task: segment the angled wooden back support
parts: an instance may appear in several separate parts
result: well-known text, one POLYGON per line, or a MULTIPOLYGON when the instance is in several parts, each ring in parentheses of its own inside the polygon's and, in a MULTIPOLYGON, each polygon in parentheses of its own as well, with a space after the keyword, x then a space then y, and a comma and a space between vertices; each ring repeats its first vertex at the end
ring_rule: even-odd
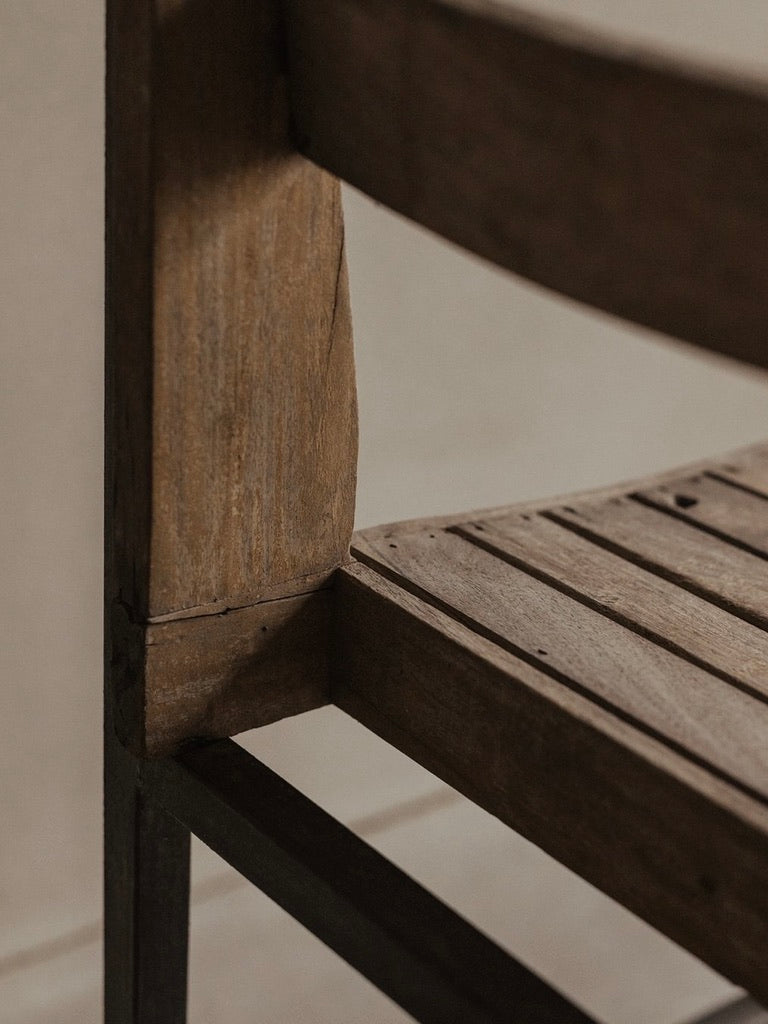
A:
POLYGON ((682 65, 483 0, 287 0, 289 63, 297 143, 312 159, 385 204, 480 255, 559 292, 638 323, 761 366, 768 364, 768 86, 682 65))
POLYGON ((296 150, 390 206, 483 256, 579 300, 735 357, 768 367, 765 284, 768 279, 768 94, 756 85, 711 77, 616 48, 476 0, 290 0, 281 6, 256 0, 108 0, 107 604, 112 712, 118 732, 140 754, 161 754, 196 736, 224 736, 325 702, 329 690, 329 575, 347 556, 353 510, 356 422, 350 326, 338 184, 296 150))

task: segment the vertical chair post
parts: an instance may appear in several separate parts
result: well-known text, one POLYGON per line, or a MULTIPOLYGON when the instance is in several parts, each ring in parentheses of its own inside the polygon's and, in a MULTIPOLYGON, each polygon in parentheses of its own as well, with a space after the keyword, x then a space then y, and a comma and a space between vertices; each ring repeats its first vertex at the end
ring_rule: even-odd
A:
POLYGON ((187 953, 189 898, 190 833, 187 828, 161 808, 142 785, 142 767, 107 730, 105 749, 105 981, 104 991, 105 1019, 109 1024, 184 1024, 186 1019, 187 953))
POLYGON ((356 410, 339 183, 292 151, 279 19, 275 4, 238 0, 108 0, 107 149, 107 609, 112 646, 115 723, 124 741, 140 756, 168 753, 192 736, 221 737, 326 702, 329 576, 346 557, 352 525, 356 460, 356 410))
POLYGON ((155 805, 142 768, 143 758, 169 755, 190 738, 226 736, 328 702, 331 574, 347 557, 352 525, 356 460, 356 407, 340 196, 337 181, 292 151, 278 6, 249 0, 107 0, 106 588, 105 762, 107 1019, 112 1024, 184 1020, 189 834, 155 805))

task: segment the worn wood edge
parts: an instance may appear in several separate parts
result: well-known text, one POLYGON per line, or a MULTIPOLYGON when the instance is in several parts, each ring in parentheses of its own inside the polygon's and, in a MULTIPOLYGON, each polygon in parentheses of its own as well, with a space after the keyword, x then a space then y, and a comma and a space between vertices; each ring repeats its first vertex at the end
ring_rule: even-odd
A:
POLYGON ((768 559, 768 539, 752 535, 753 531, 745 530, 737 523, 731 521, 727 525, 710 520, 707 511, 708 493, 714 489, 715 498, 719 490, 722 498, 726 496, 736 505, 741 502, 740 512, 751 505, 753 510, 758 510, 758 517, 768 512, 766 497, 710 472, 680 479, 674 483, 636 491, 631 495, 635 500, 701 530, 759 558, 768 559), (683 498, 690 499, 691 494, 695 495, 692 507, 678 505, 678 495, 681 491, 683 498))
POLYGON ((190 846, 190 831, 150 797, 143 785, 143 766, 130 756, 110 728, 107 710, 104 757, 104 1021, 152 1021, 175 1024, 183 1021, 187 997, 190 846))
POLYGON ((147 617, 146 624, 158 624, 194 618, 209 617, 220 617, 235 611, 242 610, 263 604, 326 589, 331 586, 334 573, 338 567, 351 561, 350 553, 326 569, 282 582, 255 592, 233 595, 208 604, 179 609, 169 613, 147 617))
MULTIPOLYGON (((666 618, 663 626, 652 624, 644 613, 629 607, 619 608, 616 603, 594 595, 589 586, 572 581, 565 572, 541 558, 538 552, 531 553, 511 539, 509 531, 509 519, 478 522, 473 530, 464 524, 451 528, 453 533, 617 623, 762 701, 768 700, 768 681, 760 671, 746 672, 725 656, 721 662, 700 648, 700 639, 685 628, 670 636, 666 618)), ((538 522, 563 532, 562 540, 590 545, 599 556, 613 561, 632 577, 636 574, 647 577, 658 588, 659 606, 666 608, 669 602, 682 600, 691 616, 710 625, 717 619, 739 638, 728 649, 730 657, 748 651, 750 657, 763 655, 762 648, 755 649, 755 642, 764 640, 764 633, 753 625, 688 590, 681 589, 667 579, 592 542, 553 519, 537 516, 538 522)), ((524 514, 529 523, 535 519, 524 514)), ((558 540, 556 535, 550 538, 556 544, 558 540)))
POLYGON ((567 504, 605 500, 649 488, 673 483, 680 479, 699 473, 717 473, 720 465, 744 466, 755 453, 768 450, 768 442, 759 442, 674 468, 667 469, 643 476, 580 491, 565 493, 503 505, 428 517, 421 517, 371 526, 358 531, 352 536, 351 549, 353 557, 359 552, 370 552, 369 539, 422 532, 432 529, 445 529, 483 520, 492 521, 510 514, 539 512, 567 504))
POLYGON ((117 688, 115 723, 119 738, 139 758, 155 758, 175 753, 191 740, 223 738, 323 706, 329 702, 329 670, 333 594, 329 588, 217 614, 154 624, 122 624, 124 642, 117 648, 124 660, 112 666, 117 688))
POLYGON ((386 205, 445 238, 547 288, 650 329, 756 365, 768 367, 768 354, 761 338, 762 309, 754 295, 768 256, 757 231, 743 247, 744 224, 754 223, 762 153, 758 142, 768 121, 768 87, 763 81, 615 43, 555 19, 526 16, 480 0, 414 0, 393 7, 378 0, 287 0, 286 5, 294 127, 298 147, 312 159, 386 205), (678 275, 659 273, 660 253, 668 253, 678 275), (723 212, 717 221, 701 215, 717 197, 723 212), (733 108, 727 121, 740 129, 723 128, 725 107, 733 108), (520 169, 543 164, 537 176, 520 169), (616 276, 615 263, 624 260, 625 272, 616 276), (668 112, 680 109, 677 127, 668 112))
POLYGON ((493 645, 361 564, 339 571, 336 644, 332 700, 358 720, 732 980, 765 1001, 768 991, 762 954, 768 940, 768 908, 764 879, 768 842, 768 809, 739 790, 493 645), (472 739, 482 734, 478 749, 471 751, 472 739))
POLYGON ((768 96, 768 82, 758 74, 711 57, 703 57, 690 53, 685 54, 661 40, 651 43, 616 35, 611 31, 596 24, 587 24, 560 14, 544 13, 512 5, 500 0, 429 0, 430 6, 449 8, 483 20, 490 20, 542 38, 617 60, 632 60, 671 74, 685 75, 768 96))

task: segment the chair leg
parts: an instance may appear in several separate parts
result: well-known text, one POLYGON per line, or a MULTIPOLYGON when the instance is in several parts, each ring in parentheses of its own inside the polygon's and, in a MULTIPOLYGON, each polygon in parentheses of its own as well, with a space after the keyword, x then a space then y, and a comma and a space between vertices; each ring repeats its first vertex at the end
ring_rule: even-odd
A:
POLYGON ((141 763, 132 758, 107 729, 105 758, 105 1024, 184 1024, 186 1018, 190 832, 153 801, 151 791, 143 784, 141 763))

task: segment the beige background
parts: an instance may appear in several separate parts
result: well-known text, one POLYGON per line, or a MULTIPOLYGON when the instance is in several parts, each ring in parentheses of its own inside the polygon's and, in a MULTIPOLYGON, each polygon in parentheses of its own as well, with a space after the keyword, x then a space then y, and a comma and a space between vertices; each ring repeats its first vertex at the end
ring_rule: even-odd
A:
MULTIPOLYGON (((95 1022, 99 1015, 100 763, 102 4, 94 0, 0 0, 0 580, 0 778, 0 1023, 95 1022)), ((362 419, 359 524, 480 506, 596 484, 694 458, 768 435, 768 377, 708 359, 563 302, 468 258, 348 192, 347 217, 362 419)), ((336 712, 328 710, 251 735, 248 744, 446 898, 604 1020, 664 1024, 716 1003, 731 991, 724 982, 336 712)), ((191 1018, 192 1022, 390 1022, 404 1016, 204 850, 195 847, 191 1018)), ((698 0, 542 0, 537 7, 578 17, 636 38, 768 74, 768 4, 698 0)))

